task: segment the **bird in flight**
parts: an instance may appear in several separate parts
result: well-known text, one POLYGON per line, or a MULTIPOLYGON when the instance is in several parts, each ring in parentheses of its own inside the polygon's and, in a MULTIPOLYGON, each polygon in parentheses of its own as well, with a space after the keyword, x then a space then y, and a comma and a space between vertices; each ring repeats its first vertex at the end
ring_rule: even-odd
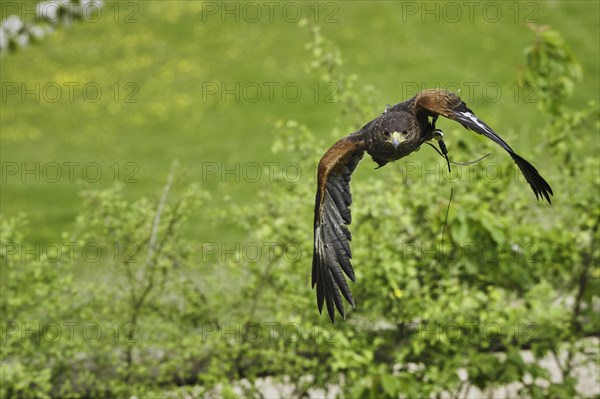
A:
MULTIPOLYGON (((430 140, 442 137, 441 132, 434 127, 439 115, 459 123, 464 127, 487 137, 505 149, 517 164, 538 199, 544 198, 551 204, 550 195, 554 195, 549 185, 533 166, 518 154, 486 124, 477 117, 456 94, 440 89, 429 89, 420 92, 415 97, 388 108, 381 115, 369 122, 359 130, 337 141, 322 157, 318 166, 318 182, 314 214, 314 246, 312 270, 312 285, 316 290, 318 308, 320 313, 325 302, 330 319, 334 321, 335 307, 344 319, 345 313, 342 296, 354 307, 354 301, 344 274, 355 282, 354 271, 351 264, 350 233, 348 226, 351 222, 350 206, 352 201, 349 184, 353 172, 366 151, 380 167, 408 155, 430 140)), ((444 152, 446 146, 439 145, 444 152)))

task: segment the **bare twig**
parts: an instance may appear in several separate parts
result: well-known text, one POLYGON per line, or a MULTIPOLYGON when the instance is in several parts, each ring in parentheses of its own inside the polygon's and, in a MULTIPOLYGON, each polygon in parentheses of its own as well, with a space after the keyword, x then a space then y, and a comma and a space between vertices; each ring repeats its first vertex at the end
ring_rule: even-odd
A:
MULTIPOLYGON (((584 254, 583 265, 583 269, 579 275, 578 288, 573 308, 573 312, 571 320, 571 328, 576 333, 581 333, 583 328, 579 319, 581 311, 582 302, 588 282, 589 271, 592 261, 593 252, 595 247, 592 245, 590 251, 584 254)), ((574 342, 569 347, 567 354, 566 364, 565 364, 564 369, 560 368, 563 372, 563 378, 570 376, 573 366, 573 361, 575 353, 575 347, 576 343, 574 342)), ((591 233, 593 241, 600 225, 600 217, 593 226, 591 233)))
POLYGON ((161 218, 164 207, 173 182, 174 171, 177 165, 176 161, 172 164, 167 180, 167 182, 164 187, 161 196, 154 219, 148 248, 148 252, 146 260, 146 263, 149 264, 156 246, 156 239, 161 218))
MULTIPOLYGON (((165 185, 162 192, 154 218, 148 244, 148 251, 145 264, 148 272, 146 276, 146 284, 139 296, 131 294, 131 312, 130 323, 136 325, 142 307, 147 297, 154 285, 156 250, 158 232, 162 215, 165 208, 166 203, 174 178, 174 172, 178 163, 175 161, 172 165, 165 185)), ((128 346, 126 353, 126 381, 131 381, 131 370, 133 362, 133 346, 128 346)), ((127 338, 132 339, 135 330, 132 330, 127 338)), ((164 243, 159 248, 159 255, 164 243)), ((133 283, 130 289, 136 285, 133 283)))

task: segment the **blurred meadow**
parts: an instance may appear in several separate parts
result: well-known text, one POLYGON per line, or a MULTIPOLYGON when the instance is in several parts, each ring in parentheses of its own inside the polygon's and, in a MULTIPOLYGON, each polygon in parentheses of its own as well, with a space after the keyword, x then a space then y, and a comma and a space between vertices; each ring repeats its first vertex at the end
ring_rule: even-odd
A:
MULTIPOLYGON (((191 1, 172 3, 150 1, 137 3, 107 3, 96 22, 76 24, 58 30, 41 42, 2 60, 3 82, 21 82, 35 92, 35 83, 40 85, 38 102, 31 94, 23 102, 21 88, 2 103, 2 160, 8 162, 42 163, 55 162, 98 162, 104 175, 94 187, 105 187, 115 180, 114 162, 118 162, 121 174, 133 173, 139 182, 127 184, 127 195, 154 194, 166 177, 170 163, 177 158, 188 172, 190 181, 202 181, 202 162, 226 163, 230 169, 237 163, 286 162, 270 152, 276 120, 297 119, 324 135, 336 126, 340 128, 339 136, 349 133, 339 127, 342 104, 327 99, 331 91, 318 82, 306 69, 311 55, 304 47, 310 35, 297 26, 295 8, 275 9, 270 23, 266 5, 261 6, 263 17, 252 23, 254 16, 233 1, 229 7, 240 10, 227 15, 224 3, 217 2, 217 13, 203 16, 203 2, 191 1), (54 103, 41 98, 42 88, 51 81, 60 85, 62 97, 54 103), (96 103, 83 100, 82 88, 89 82, 98 84, 102 91, 96 103), (293 90, 288 101, 282 87, 295 82, 303 90, 296 103, 293 90), (71 101, 67 82, 80 83, 71 101), (257 102, 251 85, 256 83, 262 90, 257 102), (137 170, 123 168, 127 162, 135 163, 137 170), (268 83, 274 82, 273 96, 269 95, 268 83), (206 93, 217 84, 217 94, 206 93), (242 88, 249 87, 245 97, 242 88)), ((314 16, 314 3, 303 4, 303 16, 319 21, 324 35, 337 45, 345 57, 344 70, 377 89, 379 98, 371 99, 381 107, 403 101, 416 93, 414 87, 457 87, 469 92, 468 104, 519 149, 537 144, 528 132, 545 120, 533 104, 524 103, 526 95, 515 88, 518 67, 524 63, 523 48, 532 41, 533 34, 524 23, 529 20, 550 25, 562 33, 582 65, 585 79, 577 84, 571 105, 576 108, 597 97, 600 87, 597 41, 598 3, 583 1, 528 2, 514 9, 504 4, 497 22, 486 22, 483 5, 473 11, 473 22, 469 22, 468 7, 460 7, 462 17, 453 23, 455 16, 438 13, 426 14, 426 4, 416 3, 415 15, 389 0, 370 7, 366 2, 319 4, 320 15, 314 16)), ((33 240, 50 240, 70 225, 77 211, 81 186, 61 177, 56 183, 22 183, 20 176, 6 180, 1 196, 4 214, 26 211, 35 227, 30 233, 33 240)), ((233 175, 223 184, 219 175, 204 182, 216 201, 226 195, 242 200, 256 189, 256 184, 233 175)), ((201 239, 237 236, 233 225, 194 229, 193 234, 201 239)), ((48 97, 55 98, 54 88, 49 86, 48 97)), ((80 182, 82 172, 78 167, 74 175, 80 182)), ((307 201, 307 216, 311 213, 311 202, 307 201)), ((33 5, 22 5, 19 9, 33 9, 33 5)), ((329 135, 327 144, 337 139, 329 135)), ((496 19, 492 9, 488 18, 496 19)))
MULTIPOLYGON (((576 395, 581 379, 568 373, 582 339, 598 339, 598 173, 599 139, 597 104, 600 98, 600 2, 551 0, 515 2, 424 2, 360 1, 334 2, 106 1, 95 16, 58 27, 41 40, 2 54, 0 64, 2 86, 0 154, 2 165, 1 211, 3 224, 3 328, 2 381, 18 381, 1 392, 8 397, 160 397, 259 396, 258 380, 295 386, 288 396, 401 397, 474 395, 467 384, 483 392, 520 381, 523 391, 505 391, 527 397, 576 395), (535 243, 534 263, 516 263, 508 258, 434 261, 424 273, 425 256, 402 256, 404 238, 419 235, 423 242, 437 242, 451 185, 447 179, 423 178, 406 185, 404 160, 443 173, 444 163, 428 148, 374 172, 375 164, 366 156, 353 177, 353 243, 358 309, 333 325, 318 314, 310 280, 315 164, 330 145, 394 104, 432 86, 458 90, 467 104, 520 154, 534 163, 555 191, 551 206, 536 201, 522 177, 455 182, 457 193, 450 211, 448 232, 455 243, 487 239, 504 248, 515 242, 535 243), (439 346, 422 341, 401 352, 395 339, 402 326, 414 320, 459 320, 496 320, 500 323, 533 323, 539 335, 523 346, 512 337, 501 337, 506 356, 501 362, 489 355, 499 347, 439 346), (533 26, 543 26, 561 35, 580 68, 582 78, 569 80, 560 113, 541 110, 539 91, 528 89, 519 80, 528 68, 523 50, 537 41, 533 26), (86 320, 134 326, 140 338, 89 344, 86 340, 32 343, 14 330, 35 319, 42 323, 86 320), (81 259, 57 264, 23 255, 22 247, 64 242, 75 235, 74 242, 120 240, 139 243, 134 252, 149 261, 133 265, 107 255, 96 263, 81 259), (335 335, 335 346, 326 340, 312 346, 309 338, 282 341, 217 340, 212 327, 266 322, 297 323, 302 335, 316 326, 335 335), (227 249, 259 243, 296 244, 301 255, 290 261, 260 257, 235 261, 227 249), (520 349, 533 351, 536 359, 568 356, 559 381, 522 359, 520 349), (567 119, 577 147, 550 150, 559 121, 567 119), (164 220, 153 219, 175 161, 176 167, 164 220), (152 259, 153 220, 165 250, 152 259), (584 164, 588 170, 566 172, 568 162, 584 164), (581 304, 572 319, 566 316, 574 301, 581 304), (468 368, 468 384, 454 370, 468 368), (395 365, 415 363, 416 370, 395 365), (380 248, 371 239, 388 242, 380 248), (549 382, 536 387, 536 378, 549 382)), ((469 161, 491 152, 489 160, 505 167, 511 161, 499 147, 447 120, 439 120, 453 161, 469 161)), ((2 2, 2 20, 13 14, 33 23, 36 2, 2 2)), ((595 381, 580 396, 600 395, 595 381)))

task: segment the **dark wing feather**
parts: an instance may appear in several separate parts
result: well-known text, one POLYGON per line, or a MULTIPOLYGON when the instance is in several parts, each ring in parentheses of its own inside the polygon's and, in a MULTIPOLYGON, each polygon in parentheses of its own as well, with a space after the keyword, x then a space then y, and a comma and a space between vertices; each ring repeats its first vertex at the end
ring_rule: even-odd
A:
POLYGON ((486 124, 477 117, 457 95, 441 89, 433 89, 431 90, 424 90, 417 95, 415 101, 415 112, 418 114, 422 113, 428 116, 434 116, 441 115, 452 120, 459 122, 462 126, 485 136, 492 140, 507 151, 521 170, 527 181, 533 189, 537 199, 544 198, 551 204, 550 195, 553 195, 551 187, 539 173, 536 168, 518 154, 486 124))
POLYGON ((335 143, 326 153, 319 162, 318 175, 318 185, 315 204, 314 225, 314 247, 312 273, 312 287, 316 286, 318 307, 321 314, 325 302, 330 319, 334 321, 334 306, 345 319, 345 312, 341 295, 354 307, 354 301, 345 277, 344 272, 353 282, 355 278, 351 262, 351 251, 350 246, 351 234, 347 226, 351 223, 351 216, 350 207, 352 200, 349 183, 351 179, 351 175, 364 155, 364 143, 359 136, 351 135, 335 143))

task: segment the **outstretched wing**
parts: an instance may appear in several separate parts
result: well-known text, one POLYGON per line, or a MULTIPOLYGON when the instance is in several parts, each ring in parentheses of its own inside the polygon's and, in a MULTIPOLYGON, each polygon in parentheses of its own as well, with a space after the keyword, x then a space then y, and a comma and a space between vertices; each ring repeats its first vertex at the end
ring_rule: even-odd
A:
POLYGON ((429 116, 434 116, 441 115, 445 117, 458 122, 465 128, 472 130, 489 138, 498 144, 507 151, 519 167, 533 190, 538 201, 540 197, 544 198, 551 204, 550 195, 554 195, 551 188, 535 167, 519 155, 486 124, 478 118, 475 115, 457 95, 442 89, 431 89, 420 92, 415 99, 415 111, 417 115, 422 114, 429 116))
POLYGON ((354 282, 355 277, 351 262, 351 253, 350 246, 351 234, 347 226, 351 223, 351 213, 349 208, 352 201, 349 184, 353 172, 364 154, 365 144, 361 137, 356 135, 350 135, 334 144, 325 154, 319 162, 318 171, 318 185, 315 204, 314 217, 314 247, 312 273, 312 287, 316 287, 318 308, 321 313, 325 301, 330 319, 334 322, 334 304, 344 319, 345 313, 340 292, 349 303, 354 307, 354 302, 346 280, 341 270, 354 282))

